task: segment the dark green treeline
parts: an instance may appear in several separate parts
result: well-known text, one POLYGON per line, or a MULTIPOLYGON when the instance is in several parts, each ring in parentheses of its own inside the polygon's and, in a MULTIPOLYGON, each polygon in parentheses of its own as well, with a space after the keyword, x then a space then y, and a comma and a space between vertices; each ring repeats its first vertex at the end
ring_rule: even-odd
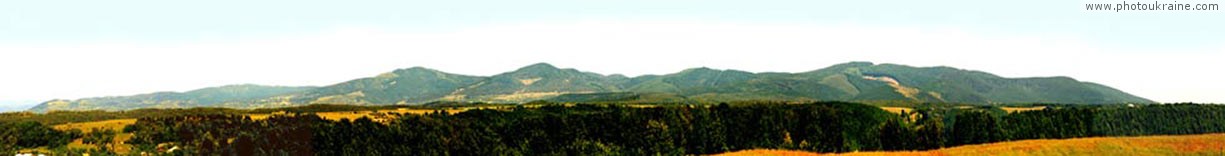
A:
POLYGON ((174 154, 199 155, 231 154, 246 155, 301 154, 330 155, 656 155, 708 154, 747 149, 793 149, 820 152, 835 152, 889 150, 916 150, 1024 139, 1171 134, 1193 134, 1225 132, 1225 106, 1189 104, 1125 106, 1121 105, 1086 106, 1053 106, 1043 110, 1008 113, 993 107, 964 108, 946 107, 921 107, 901 115, 886 112, 874 106, 837 102, 820 102, 807 104, 759 104, 636 108, 613 105, 544 106, 539 108, 516 108, 508 110, 471 110, 456 114, 434 113, 423 115, 405 114, 382 123, 369 118, 352 120, 330 121, 308 114, 275 116, 262 120, 255 120, 239 115, 198 115, 140 118, 136 124, 124 129, 136 135, 129 143, 137 146, 135 150, 154 152, 172 146, 181 147, 174 154))

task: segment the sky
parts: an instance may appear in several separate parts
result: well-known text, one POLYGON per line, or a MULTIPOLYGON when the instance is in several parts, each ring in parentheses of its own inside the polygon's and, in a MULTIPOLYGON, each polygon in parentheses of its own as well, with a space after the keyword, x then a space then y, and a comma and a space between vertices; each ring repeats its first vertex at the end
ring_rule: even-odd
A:
MULTIPOLYGON (((420 66, 460 74, 489 76, 539 62, 596 73, 629 75, 668 74, 695 66, 756 72, 804 72, 854 60, 922 66, 947 66, 988 72, 1007 77, 1069 76, 1084 81, 1100 83, 1160 102, 1196 102, 1225 103, 1225 83, 1213 82, 1223 76, 1220 68, 1225 66, 1225 11, 1089 11, 1084 4, 1117 3, 1121 1, 1085 0, 978 1, 974 0, 924 1, 817 1, 633 0, 407 1, 225 0, 203 1, 118 0, 107 1, 67 0, 0 1, 0 102, 0 106, 26 106, 47 100, 126 95, 163 91, 182 91, 231 84, 253 84, 295 86, 322 86, 405 68, 420 66)), ((1220 4, 1223 0, 1155 1, 1158 3, 1220 4)))

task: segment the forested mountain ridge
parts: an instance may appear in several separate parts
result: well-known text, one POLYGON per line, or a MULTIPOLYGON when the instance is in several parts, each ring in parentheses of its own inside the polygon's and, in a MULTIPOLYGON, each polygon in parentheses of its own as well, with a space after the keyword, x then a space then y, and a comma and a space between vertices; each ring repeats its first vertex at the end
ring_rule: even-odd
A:
POLYGON ((569 93, 593 93, 622 91, 617 85, 618 79, 626 79, 622 77, 606 76, 594 73, 579 71, 575 69, 561 69, 545 63, 537 63, 513 71, 492 76, 463 88, 456 89, 453 93, 442 100, 466 101, 511 102, 518 102, 541 99, 569 93))
POLYGON ((143 108, 219 107, 242 108, 261 108, 294 106, 308 104, 342 104, 365 105, 416 104, 434 101, 450 101, 516 103, 540 100, 565 102, 703 103, 757 100, 782 101, 886 101, 940 103, 1066 103, 1089 104, 1124 103, 1150 103, 1154 102, 1104 85, 1061 77, 1005 78, 984 72, 945 67, 916 67, 893 64, 876 64, 869 62, 849 62, 811 71, 795 73, 757 73, 735 70, 723 70, 707 68, 693 68, 670 74, 627 77, 620 75, 606 75, 567 68, 560 68, 544 63, 533 64, 516 70, 487 77, 456 74, 420 67, 401 69, 371 77, 357 79, 323 87, 286 87, 255 92, 227 92, 226 96, 216 96, 212 94, 172 93, 167 92, 127 96, 47 101, 30 110, 39 112, 54 110, 125 110, 143 108))
POLYGON ((365 105, 388 104, 412 104, 428 102, 436 100, 440 97, 451 94, 457 88, 469 85, 485 79, 485 77, 463 75, 447 73, 422 67, 414 67, 405 69, 400 69, 373 77, 356 79, 303 92, 250 101, 247 105, 228 106, 237 108, 257 106, 254 107, 277 107, 316 103, 365 105))

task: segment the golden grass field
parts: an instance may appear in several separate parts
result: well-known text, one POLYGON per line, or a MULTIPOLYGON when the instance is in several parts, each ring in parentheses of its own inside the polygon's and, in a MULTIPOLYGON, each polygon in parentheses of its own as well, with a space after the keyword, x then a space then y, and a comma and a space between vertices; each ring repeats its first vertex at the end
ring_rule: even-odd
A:
POLYGON ((82 132, 87 133, 91 132, 94 128, 111 129, 117 131, 122 131, 122 128, 127 125, 134 124, 136 121, 136 119, 116 119, 112 120, 108 120, 88 122, 76 123, 71 123, 56 125, 52 127, 58 130, 80 129, 82 132))
MULTIPOLYGON (((437 110, 441 110, 451 114, 453 114, 473 109, 478 109, 478 107, 464 107, 462 108, 436 109, 409 109, 405 108, 380 110, 374 111, 349 111, 327 112, 320 112, 315 114, 325 119, 332 120, 336 120, 347 119, 352 120, 363 117, 368 117, 377 120, 386 119, 382 116, 390 113, 409 114, 424 114, 433 112, 437 110)), ((284 114, 280 112, 275 113, 253 114, 248 114, 252 119, 257 120, 264 119, 276 114, 284 114)))
MULTIPOLYGON (((1009 113, 1019 112, 1026 111, 1030 111, 1041 110, 1046 108, 1046 106, 1036 106, 1032 107, 999 107, 1003 110, 1009 113)), ((913 108, 905 107, 892 107, 884 106, 879 108, 881 108, 881 109, 892 113, 899 114, 903 111, 910 112, 914 112, 913 108)), ((957 107, 963 109, 967 109, 971 107, 969 107, 957 107)))
MULTIPOLYGON (((858 152, 829 154, 828 155, 872 156, 885 155, 922 156, 941 155, 968 155, 972 156, 987 155, 1005 155, 1022 156, 1035 155, 1039 156, 1052 155, 1127 155, 1131 156, 1142 155, 1225 155, 1225 134, 1203 134, 1199 135, 1140 136, 1136 137, 1097 137, 1091 138, 1026 140, 975 145, 968 145, 935 150, 921 151, 858 152)), ((782 150, 767 150, 755 149, 719 154, 724 156, 795 155, 818 155, 816 153, 782 150)))
MULTIPOLYGON (((135 123, 137 119, 115 119, 109 120, 54 125, 53 128, 60 130, 80 129, 83 133, 90 133, 94 128, 109 129, 119 132, 114 139, 113 149, 116 153, 125 154, 131 150, 132 145, 124 143, 134 136, 130 133, 121 133, 124 127, 135 123)), ((392 109, 373 111, 352 111, 330 112, 320 112, 315 114, 325 119, 334 120, 348 119, 351 120, 363 117, 369 117, 379 122, 383 122, 393 117, 388 115, 389 113, 412 114, 423 114, 433 112, 437 109, 410 109, 402 108, 400 109, 392 109)), ((76 139, 66 146, 70 149, 99 149, 99 145, 89 144, 83 143, 82 139, 76 139)), ((473 109, 490 109, 493 107, 464 107, 462 108, 438 109, 446 112, 452 114, 473 109)), ((265 119, 271 116, 279 113, 266 113, 264 114, 248 114, 251 118, 256 120, 265 119)), ((36 151, 47 151, 44 149, 33 149, 36 151)))
POLYGON ((909 112, 913 112, 913 108, 905 107, 878 107, 881 109, 891 113, 898 114, 902 113, 902 111, 909 112))
POLYGON ((1002 107, 1000 108, 1010 113, 1025 111, 1028 111, 1041 110, 1046 108, 1046 106, 1036 106, 1032 107, 1002 107))
MULTIPOLYGON (((136 119, 115 119, 113 120, 107 120, 90 122, 74 123, 55 125, 52 127, 58 130, 63 130, 78 129, 85 133, 92 132, 95 128, 102 129, 110 129, 119 132, 115 137, 112 143, 113 144, 112 149, 117 153, 126 153, 131 150, 131 145, 125 144, 125 142, 133 137, 133 134, 129 133, 122 133, 122 129, 126 126, 136 123, 136 119)), ((75 149, 98 149, 100 145, 88 144, 84 144, 82 139, 76 139, 67 145, 68 148, 75 149)))

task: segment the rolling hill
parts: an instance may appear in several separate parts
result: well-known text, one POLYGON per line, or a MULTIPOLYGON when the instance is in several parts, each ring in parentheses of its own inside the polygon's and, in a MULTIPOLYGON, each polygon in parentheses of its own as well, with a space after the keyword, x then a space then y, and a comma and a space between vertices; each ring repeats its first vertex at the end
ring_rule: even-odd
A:
POLYGON ((176 108, 199 107, 207 107, 219 105, 228 105, 224 103, 245 103, 245 101, 252 99, 260 99, 290 93, 294 93, 313 89, 316 87, 298 87, 266 86, 245 84, 243 85, 231 85, 206 88, 184 92, 161 92, 128 96, 118 96, 87 98, 72 100, 53 100, 41 103, 29 109, 30 111, 39 112, 44 112, 54 110, 106 110, 110 111, 119 110, 126 110, 144 108, 176 108))
POLYGON ((894 64, 876 64, 869 62, 849 62, 811 71, 795 73, 756 73, 734 70, 722 70, 707 68, 693 68, 670 74, 627 77, 620 75, 605 75, 566 68, 560 68, 544 63, 533 64, 516 70, 487 77, 454 74, 421 67, 401 69, 371 77, 357 79, 323 87, 277 87, 250 85, 239 85, 208 88, 181 93, 165 92, 128 96, 89 98, 74 100, 54 100, 42 103, 29 110, 39 112, 54 110, 123 110, 144 108, 219 107, 244 108, 259 108, 280 107, 319 103, 365 105, 418 104, 434 101, 457 101, 513 103, 541 100, 570 102, 705 103, 753 100, 788 101, 879 101, 988 104, 995 103, 1067 103, 1090 104, 1125 103, 1150 103, 1154 102, 1104 85, 1062 77, 1005 78, 984 72, 945 67, 916 67, 894 64))
POLYGON ((458 88, 467 86, 485 79, 485 77, 463 75, 447 73, 422 67, 415 67, 406 69, 401 69, 371 77, 358 79, 295 93, 250 101, 245 105, 228 106, 238 108, 249 107, 276 107, 315 103, 334 104, 372 105, 381 104, 409 104, 429 102, 450 94, 458 88))
POLYGON ((616 84, 616 80, 625 78, 606 76, 594 73, 584 72, 573 69, 561 69, 545 63, 537 63, 513 71, 492 76, 469 86, 457 89, 453 94, 449 95, 443 100, 466 101, 473 100, 478 101, 501 102, 518 102, 548 98, 564 94, 614 92, 622 90, 616 84))

